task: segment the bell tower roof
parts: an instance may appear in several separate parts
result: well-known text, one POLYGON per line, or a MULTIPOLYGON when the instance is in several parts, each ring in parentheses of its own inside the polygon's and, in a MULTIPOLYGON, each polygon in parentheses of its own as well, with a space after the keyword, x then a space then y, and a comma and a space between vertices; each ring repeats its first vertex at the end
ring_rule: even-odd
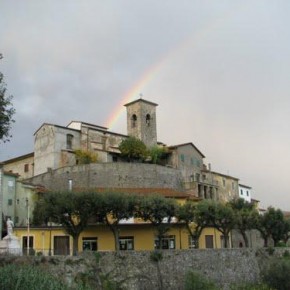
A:
POLYGON ((133 104, 138 102, 142 102, 150 105, 157 106, 158 106, 158 104, 145 100, 141 98, 136 100, 135 100, 126 104, 123 105, 125 106, 129 106, 133 104))

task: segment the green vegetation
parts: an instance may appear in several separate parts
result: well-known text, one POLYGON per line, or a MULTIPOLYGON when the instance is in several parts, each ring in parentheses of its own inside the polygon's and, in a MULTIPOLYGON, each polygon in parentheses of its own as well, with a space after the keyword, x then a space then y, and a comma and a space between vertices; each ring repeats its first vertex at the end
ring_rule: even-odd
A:
POLYGON ((96 153, 89 151, 83 150, 77 149, 79 150, 75 150, 74 152, 76 156, 77 165, 78 164, 85 164, 96 163, 98 159, 98 157, 96 153))
POLYGON ((126 139, 125 139, 120 143, 119 148, 120 151, 122 156, 126 158, 130 162, 134 160, 143 161, 147 158, 148 154, 147 148, 145 144, 139 139, 132 136, 131 136, 126 139))
POLYGON ((135 213, 135 217, 143 219, 145 221, 150 221, 155 228, 157 233, 158 242, 157 246, 160 250, 162 247, 161 241, 165 234, 169 231, 172 218, 176 215, 177 209, 177 204, 175 199, 165 198, 161 196, 157 195, 148 196, 140 197, 137 206, 137 208, 135 213))
POLYGON ((262 272, 262 278, 263 282, 273 289, 278 290, 289 290, 290 288, 290 281, 289 277, 290 271, 290 259, 288 258, 281 258, 279 259, 277 258, 270 261, 269 265, 266 266, 262 272))
POLYGON ((217 286, 211 281, 205 278, 205 277, 198 273, 191 271, 187 273, 185 277, 184 289, 187 290, 205 290, 203 289, 210 290, 218 290, 217 286))
MULTIPOLYGON (((10 133, 11 129, 11 124, 15 122, 14 121, 13 116, 15 112, 15 110, 13 107, 12 100, 13 96, 6 96, 6 84, 4 81, 4 77, 2 73, 0 71, 0 141, 6 142, 10 141, 11 136, 12 137, 10 133)), ((4 57, 0 54, 0 60, 4 57)))
POLYGON ((18 265, 10 264, 0 268, 0 289, 11 290, 56 290, 64 290, 69 289, 63 282, 50 274, 40 270, 38 267, 27 265, 18 265))
POLYGON ((245 247, 249 247, 249 243, 248 238, 245 231, 250 230, 256 228, 258 223, 259 217, 259 216, 258 212, 253 203, 250 203, 241 198, 237 199, 235 199, 229 202, 230 207, 232 207, 235 212, 236 218, 235 228, 239 231, 243 238, 244 239, 245 247))
POLYGON ((184 205, 178 207, 177 216, 178 220, 184 223, 188 232, 192 239, 193 239, 195 248, 199 248, 199 238, 202 232, 206 225, 205 226, 204 220, 202 216, 202 211, 198 210, 201 208, 198 204, 191 201, 187 201, 184 205))
POLYGON ((281 240, 286 244, 289 238, 290 228, 290 224, 289 220, 285 219, 284 215, 280 209, 276 209, 272 207, 269 207, 266 212, 262 215, 260 215, 258 221, 257 228, 260 232, 264 240, 264 246, 267 247, 269 238, 273 238, 274 243, 275 248, 281 240))
POLYGON ((62 225, 67 233, 72 236, 73 240, 73 254, 77 256, 78 243, 78 239, 81 232, 87 227, 89 219, 91 218, 98 202, 94 193, 84 192, 49 192, 44 195, 43 199, 37 202, 35 206, 33 217, 33 224, 38 225, 45 223, 52 222, 58 223, 62 225))
POLYGON ((156 164, 160 164, 162 159, 166 156, 167 152, 167 148, 166 147, 162 147, 155 145, 157 146, 154 146, 148 150, 151 163, 156 164))
POLYGON ((115 244, 115 250, 119 252, 119 240, 120 224, 119 226, 121 220, 128 219, 134 216, 136 203, 136 196, 132 195, 129 195, 125 193, 117 192, 106 192, 99 195, 99 202, 95 202, 93 206, 93 214, 97 215, 99 221, 108 226, 112 232, 114 236, 115 244))

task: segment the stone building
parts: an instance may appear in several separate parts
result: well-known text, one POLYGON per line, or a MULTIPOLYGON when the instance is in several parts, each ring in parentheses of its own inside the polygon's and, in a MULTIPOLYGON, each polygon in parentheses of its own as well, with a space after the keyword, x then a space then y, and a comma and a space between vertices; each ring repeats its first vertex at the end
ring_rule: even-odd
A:
MULTIPOLYGON (((78 188, 100 188, 104 187, 111 188, 167 188, 185 192, 195 197, 226 201, 238 196, 238 179, 233 177, 215 172, 205 166, 204 161, 205 156, 192 142, 169 146, 157 141, 157 116, 156 112, 157 104, 143 99, 139 99, 124 105, 127 111, 127 135, 109 131, 108 128, 80 121, 72 121, 66 126, 45 123, 34 133, 34 152, 8 160, 4 161, 4 170, 19 175, 18 180, 37 187, 42 186, 48 189, 60 190, 78 188), (143 141, 147 147, 160 146, 167 149, 167 153, 161 165, 145 163, 127 163, 120 155, 119 144, 129 136, 134 136, 143 141), (97 163, 83 165, 77 163, 76 150, 88 151, 98 156, 97 163)), ((19 220, 24 219, 18 216, 19 220)))

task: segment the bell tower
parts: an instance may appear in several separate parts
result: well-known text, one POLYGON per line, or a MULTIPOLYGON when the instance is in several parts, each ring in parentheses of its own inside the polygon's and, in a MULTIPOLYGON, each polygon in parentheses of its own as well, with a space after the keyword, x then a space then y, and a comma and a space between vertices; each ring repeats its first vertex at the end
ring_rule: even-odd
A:
POLYGON ((151 147, 157 144, 157 135, 156 112, 156 108, 158 104, 145 100, 140 98, 140 99, 131 102, 124 105, 127 109, 127 133, 129 136, 133 136, 143 141, 147 147, 151 147))

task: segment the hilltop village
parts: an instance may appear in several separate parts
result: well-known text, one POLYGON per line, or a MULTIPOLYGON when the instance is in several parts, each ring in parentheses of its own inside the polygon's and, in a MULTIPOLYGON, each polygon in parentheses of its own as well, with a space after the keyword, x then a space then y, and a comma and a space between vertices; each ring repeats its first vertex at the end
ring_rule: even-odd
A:
MULTIPOLYGON (((189 199, 197 201, 207 199, 226 202, 239 197, 244 198, 247 202, 259 202, 252 199, 251 187, 239 183, 239 178, 222 173, 212 171, 211 166, 204 164, 205 155, 191 142, 168 146, 157 139, 157 121, 156 110, 157 104, 143 99, 138 99, 124 105, 127 110, 127 135, 112 132, 104 127, 79 121, 72 121, 66 126, 45 123, 34 133, 34 152, 8 160, 3 161, 1 170, 2 174, 2 212, 0 225, 9 218, 14 222, 14 231, 24 249, 29 242, 29 247, 45 253, 48 249, 58 253, 70 253, 72 240, 59 225, 50 223, 41 227, 30 226, 27 236, 27 219, 32 217, 35 201, 47 191, 61 191, 78 190, 92 188, 102 191, 108 190, 131 193, 156 194, 177 199, 181 201, 189 199), (141 139, 148 148, 155 146, 166 149, 166 154, 158 165, 145 162, 129 162, 120 155, 119 144, 130 136, 141 139), (91 152, 97 155, 97 161, 89 164, 79 164, 76 154, 76 150, 91 152)), ((123 221, 120 233, 120 242, 123 249, 150 250, 154 249, 155 238, 153 228, 132 218, 123 221)), ((114 239, 107 228, 95 225, 84 231, 79 239, 79 250, 90 249, 105 251, 114 249, 114 239)), ((163 241, 164 248, 173 249, 189 249, 192 245, 186 232, 177 226, 172 228, 163 241)), ((200 248, 222 248, 222 236, 214 229, 205 229, 200 240, 200 248)), ((5 228, 1 227, 3 237, 5 228)))

